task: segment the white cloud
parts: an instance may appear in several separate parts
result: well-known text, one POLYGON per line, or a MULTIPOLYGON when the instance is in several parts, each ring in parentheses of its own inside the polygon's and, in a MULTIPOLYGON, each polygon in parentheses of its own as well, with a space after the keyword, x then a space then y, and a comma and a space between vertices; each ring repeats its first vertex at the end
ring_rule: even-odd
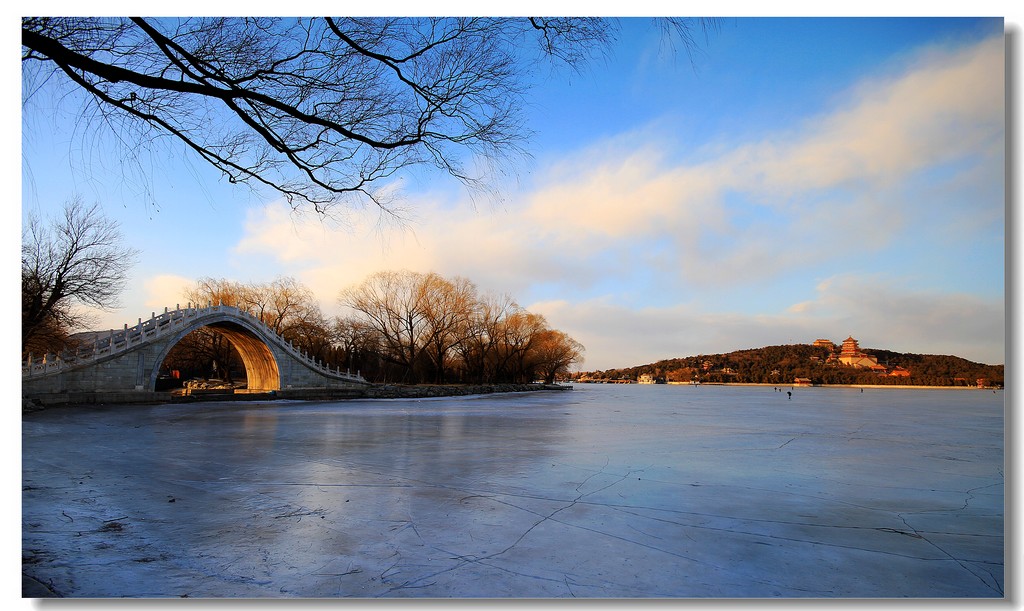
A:
MULTIPOLYGON (((523 219, 545 236, 544 247, 554 249, 563 260, 582 260, 641 241, 672 240, 682 281, 705 286, 736 284, 800 268, 808 260, 821 261, 849 255, 836 241, 844 237, 856 239, 856 248, 874 253, 894 243, 913 217, 925 211, 920 197, 907 186, 921 170, 952 161, 966 162, 963 175, 950 172, 947 181, 992 175, 973 171, 980 162, 1000 169, 1003 144, 1003 39, 996 37, 972 48, 925 54, 899 75, 862 83, 849 92, 842 107, 759 142, 746 144, 696 164, 671 166, 645 135, 619 137, 594 147, 548 171, 548 183, 526 198, 523 219)), ((979 208, 1001 210, 1002 202, 994 196, 971 204, 979 208)), ((975 182, 976 192, 992 192, 990 186, 975 182)))
POLYGON ((796 317, 781 315, 745 315, 728 312, 708 312, 693 304, 656 308, 630 308, 605 299, 596 299, 578 303, 562 302, 546 302, 528 305, 529 310, 544 314, 552 325, 565 331, 582 343, 587 348, 587 359, 581 369, 591 370, 647 364, 661 359, 717 353, 776 344, 809 343, 818 337, 814 324, 796 317))
POLYGON ((86 324, 89 330, 119 329, 126 325, 132 326, 141 320, 148 320, 151 315, 163 313, 164 308, 173 309, 178 305, 183 307, 187 304, 183 299, 185 289, 194 285, 194 279, 171 274, 157 274, 138 282, 130 282, 127 290, 119 301, 119 307, 111 310, 81 307, 81 311, 87 315, 86 324))
POLYGON ((848 101, 835 112, 811 121, 791 137, 771 140, 741 150, 727 165, 738 171, 750 187, 781 194, 835 187, 851 183, 867 183, 882 186, 905 179, 910 173, 927 166, 1003 146, 1004 97, 1003 82, 1003 38, 997 36, 975 46, 953 51, 929 51, 898 76, 863 82, 847 94, 848 101))
POLYGON ((313 215, 297 216, 284 201, 279 200, 248 212, 245 224, 245 237, 231 250, 238 261, 251 259, 263 268, 265 280, 280 275, 294 276, 305 284, 318 296, 325 311, 333 311, 335 298, 341 289, 361 281, 373 272, 382 269, 409 269, 426 272, 434 267, 433 252, 422 245, 417 237, 423 228, 403 229, 395 225, 389 227, 386 221, 378 222, 367 215, 350 217, 346 224, 313 215))
POLYGON ((574 303, 563 300, 533 303, 526 307, 545 316, 552 325, 569 333, 586 347, 588 358, 581 369, 592 370, 642 365, 666 358, 684 357, 781 344, 810 343, 821 337, 840 342, 849 334, 857 338, 864 347, 925 354, 951 354, 989 364, 1004 363, 1004 304, 967 295, 908 289, 902 279, 881 274, 874 276, 839 276, 820 283, 816 299, 801 303, 783 311, 753 315, 730 312, 708 312, 694 304, 657 308, 630 308, 603 298, 574 303))
POLYGON ((246 237, 236 246, 237 253, 265 252, 284 263, 325 265, 353 271, 346 278, 382 267, 411 267, 419 269, 435 265, 496 273, 505 277, 550 276, 547 268, 559 273, 586 274, 587 261, 610 250, 627 250, 635 243, 669 237, 686 280, 710 283, 742 282, 753 273, 765 275, 796 267, 802 259, 834 256, 834 239, 822 239, 837 232, 858 235, 861 247, 883 247, 903 225, 899 195, 889 190, 925 165, 965 157, 984 149, 1002 148, 1002 40, 997 37, 968 50, 928 54, 901 76, 866 82, 852 90, 845 107, 764 141, 746 145, 699 164, 669 166, 664 152, 633 134, 599 143, 549 169, 541 186, 505 211, 474 213, 468 204, 455 211, 426 199, 414 202, 420 217, 411 235, 391 232, 383 252, 373 225, 362 221, 345 233, 315 220, 296 218, 280 203, 249 213, 246 237), (739 196, 747 205, 735 210, 727 200, 739 196))
POLYGON ((1005 308, 1002 300, 982 298, 974 295, 930 289, 913 288, 907 279, 896 275, 878 274, 872 276, 840 275, 819 284, 817 298, 790 308, 790 313, 827 326, 837 334, 851 333, 860 340, 863 346, 919 353, 950 354, 990 364, 1003 364, 1005 356, 1005 308))
MULTIPOLYGON (((882 78, 862 82, 848 92, 841 107, 796 126, 782 126, 774 137, 724 150, 702 160, 671 164, 672 153, 638 132, 605 141, 550 166, 534 191, 511 197, 507 209, 477 212, 468 202, 457 206, 411 195, 418 218, 406 231, 378 227, 370 220, 351 217, 347 229, 322 224, 318 219, 298 218, 280 201, 249 213, 244 239, 233 249, 237 258, 268 259, 268 267, 295 276, 312 288, 329 313, 339 290, 380 269, 408 269, 467 276, 482 288, 520 297, 542 283, 562 286, 567 294, 590 295, 588 301, 538 304, 554 325, 579 335, 593 361, 610 366, 696 352, 717 352, 772 343, 805 342, 825 334, 861 333, 869 346, 874 335, 894 349, 948 351, 990 360, 1001 351, 1001 327, 962 315, 963 308, 980 308, 990 320, 1002 321, 1002 308, 939 289, 920 294, 853 282, 848 262, 896 245, 927 207, 911 186, 923 170, 956 161, 964 171, 944 177, 961 192, 985 194, 970 203, 987 219, 1000 216, 1003 203, 989 183, 995 174, 978 168, 1003 165, 1003 40, 997 37, 970 48, 929 52, 882 78), (670 303, 697 288, 705 293, 773 278, 790 278, 803 274, 809 262, 830 263, 836 280, 788 311, 757 316, 707 313, 698 302, 660 309, 624 309, 622 302, 654 302, 633 279, 632 270, 656 264, 658 303, 670 303), (601 301, 592 296, 607 289, 610 276, 620 284, 619 292, 601 301)), ((929 231, 945 231, 963 215, 930 214, 929 231)), ((928 186, 934 193, 944 189, 942 182, 928 186)))
POLYGON ((145 294, 144 305, 149 308, 161 310, 166 307, 172 309, 179 305, 183 307, 187 305, 183 300, 183 296, 186 290, 195 284, 195 279, 169 274, 162 274, 147 279, 144 283, 145 294))

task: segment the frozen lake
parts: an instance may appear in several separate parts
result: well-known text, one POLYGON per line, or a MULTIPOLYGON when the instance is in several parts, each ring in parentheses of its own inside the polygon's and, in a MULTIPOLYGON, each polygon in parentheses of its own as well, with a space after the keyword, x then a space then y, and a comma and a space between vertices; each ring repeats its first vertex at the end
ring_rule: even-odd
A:
POLYGON ((769 387, 577 385, 574 390, 429 400, 251 403, 232 402, 44 411, 23 416, 22 554, 26 596, 119 597, 1003 597, 1004 573, 1003 392, 984 391, 796 388, 791 399, 769 387))

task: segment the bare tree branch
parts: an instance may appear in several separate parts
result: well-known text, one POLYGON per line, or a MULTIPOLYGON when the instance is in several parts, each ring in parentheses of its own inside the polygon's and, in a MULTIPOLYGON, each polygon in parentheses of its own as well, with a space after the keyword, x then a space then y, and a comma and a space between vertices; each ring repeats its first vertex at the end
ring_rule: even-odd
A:
POLYGON ((522 113, 536 66, 523 53, 534 40, 540 57, 577 69, 609 48, 618 26, 614 20, 587 18, 220 18, 146 19, 142 18, 28 17, 22 19, 23 68, 32 87, 25 87, 24 103, 42 88, 70 82, 106 115, 131 119, 120 124, 107 120, 123 141, 148 145, 164 135, 176 140, 235 183, 278 191, 299 207, 305 201, 321 212, 338 203, 355 204, 369 202, 391 213, 391 181, 406 169, 427 164, 443 171, 473 189, 485 189, 512 159, 522 155, 530 134, 522 113), (477 175, 466 169, 474 166, 490 168, 477 175))
POLYGON ((37 216, 31 216, 23 233, 22 252, 22 352, 56 352, 63 348, 69 334, 82 320, 75 307, 81 305, 104 309, 116 308, 118 296, 123 288, 138 252, 124 246, 118 223, 104 217, 98 205, 86 206, 77 197, 65 204, 61 217, 44 226, 37 216))

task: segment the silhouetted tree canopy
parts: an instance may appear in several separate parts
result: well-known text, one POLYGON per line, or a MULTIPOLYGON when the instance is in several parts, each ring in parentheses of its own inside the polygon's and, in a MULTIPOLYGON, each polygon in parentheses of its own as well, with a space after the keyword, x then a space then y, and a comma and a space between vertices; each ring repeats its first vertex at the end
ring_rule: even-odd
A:
POLYGON ((36 215, 32 215, 23 231, 22 250, 22 355, 33 353, 38 356, 50 352, 57 352, 68 347, 69 333, 87 321, 78 305, 104 309, 114 308, 137 253, 124 245, 118 223, 105 217, 97 205, 88 206, 76 197, 65 204, 60 216, 45 222, 36 215))
POLYGON ((344 365, 350 368, 353 364, 370 379, 377 381, 426 382, 531 382, 538 379, 552 380, 568 373, 571 365, 583 363, 585 348, 563 332, 549 328, 544 316, 526 311, 507 296, 480 296, 474 284, 464 277, 446 278, 435 273, 421 273, 404 270, 376 272, 359 284, 342 290, 338 302, 352 311, 353 316, 336 320, 337 342, 343 346, 344 365))
MULTIPOLYGON (((392 182, 403 169, 431 165, 472 187, 486 187, 510 159, 520 154, 530 133, 522 112, 531 80, 542 60, 574 69, 606 51, 615 38, 616 21, 590 18, 164 18, 28 17, 23 18, 23 97, 27 100, 42 87, 65 84, 88 93, 81 117, 108 126, 129 149, 148 146, 163 137, 174 138, 233 182, 277 190, 296 206, 305 202, 322 212, 335 203, 372 203, 392 212, 392 182)), ((660 24, 689 50, 695 45, 693 32, 708 28, 709 20, 665 19, 660 24)))

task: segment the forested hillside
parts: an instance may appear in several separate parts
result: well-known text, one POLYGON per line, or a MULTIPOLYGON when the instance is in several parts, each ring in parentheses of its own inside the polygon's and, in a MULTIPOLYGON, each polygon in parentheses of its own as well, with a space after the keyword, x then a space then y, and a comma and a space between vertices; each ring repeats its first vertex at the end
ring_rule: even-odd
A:
POLYGON ((655 363, 626 368, 579 373, 577 379, 637 379, 646 373, 659 381, 715 383, 757 383, 789 385, 797 378, 808 378, 814 384, 875 384, 898 385, 976 386, 978 378, 986 380, 986 385, 1003 386, 1005 366, 976 363, 956 356, 900 353, 879 349, 863 349, 864 353, 874 357, 891 371, 898 367, 908 370, 909 376, 888 375, 829 361, 831 350, 807 344, 795 344, 740 350, 725 354, 702 355, 662 360, 655 363))

